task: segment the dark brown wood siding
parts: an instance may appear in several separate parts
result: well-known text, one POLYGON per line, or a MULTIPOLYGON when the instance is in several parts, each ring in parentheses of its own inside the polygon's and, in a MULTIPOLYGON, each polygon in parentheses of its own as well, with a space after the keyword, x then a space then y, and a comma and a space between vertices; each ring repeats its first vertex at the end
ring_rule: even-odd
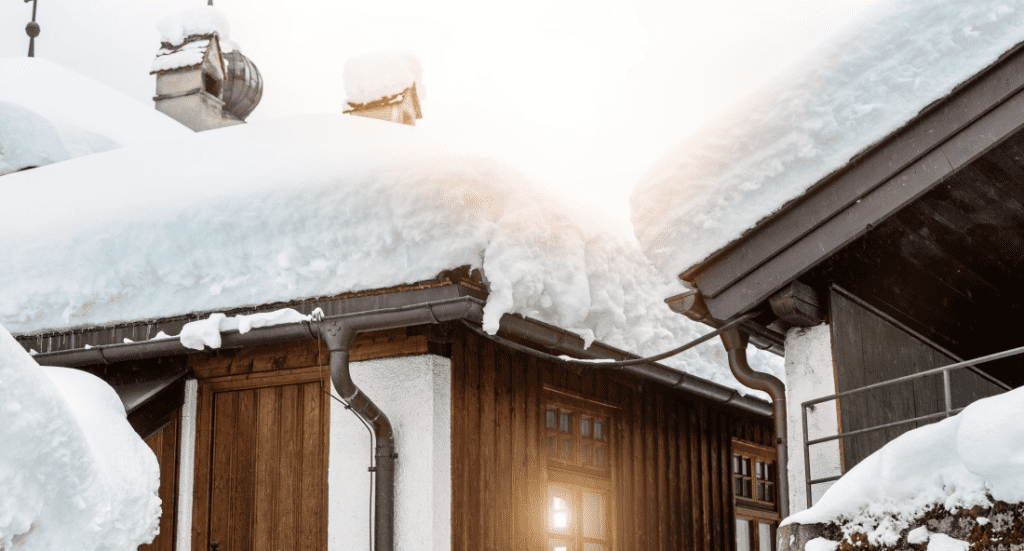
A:
POLYGON ((452 510, 453 550, 545 550, 547 457, 542 445, 544 430, 541 412, 547 396, 562 395, 590 400, 614 411, 615 424, 612 435, 613 527, 615 551, 687 549, 712 551, 733 547, 732 499, 730 481, 730 446, 733 436, 769 446, 772 440, 771 420, 727 410, 713 404, 688 399, 675 392, 622 373, 597 370, 571 371, 543 360, 511 350, 467 332, 459 332, 452 345, 452 510))
POLYGON ((171 422, 145 440, 147 444, 156 456, 160 467, 160 481, 159 496, 161 500, 161 513, 159 533, 151 544, 139 546, 140 551, 172 551, 175 547, 175 536, 176 528, 178 464, 180 435, 180 409, 172 417, 171 422))
MULTIPOLYGON (((830 293, 831 325, 837 391, 841 392, 955 363, 956 359, 893 323, 834 288, 830 293)), ((941 375, 936 375, 875 390, 840 400, 840 427, 846 432, 940 412, 944 406, 944 389, 941 375)), ((842 444, 844 468, 848 470, 889 441, 923 423, 915 423, 848 438, 842 444)), ((951 377, 953 408, 962 407, 980 398, 1003 392, 1000 387, 974 372, 966 369, 954 372, 951 377)))

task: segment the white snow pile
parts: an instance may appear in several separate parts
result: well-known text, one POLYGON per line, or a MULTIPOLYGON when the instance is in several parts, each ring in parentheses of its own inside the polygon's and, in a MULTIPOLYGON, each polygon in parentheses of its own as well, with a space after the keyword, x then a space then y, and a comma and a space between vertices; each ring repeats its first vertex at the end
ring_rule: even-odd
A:
POLYGON ((236 330, 243 335, 254 328, 266 327, 312 320, 318 311, 322 314, 319 308, 311 315, 304 315, 293 309, 286 308, 271 312, 245 315, 239 315, 228 318, 224 313, 212 313, 208 319, 191 322, 184 325, 179 336, 181 344, 185 347, 203 351, 205 345, 215 350, 221 347, 221 333, 225 331, 236 330))
POLYGON ((128 423, 123 406, 111 387, 96 377, 78 370, 39 366, 0 325, 0 443, 0 549, 39 550, 71 549, 78 551, 134 549, 151 541, 157 532, 160 513, 158 460, 128 423))
MULTIPOLYGON (((240 125, 157 145, 121 149, 7 176, 6 200, 0 203, 0 250, 5 251, 5 267, 0 272, 0 322, 19 332, 138 320, 390 287, 434 278, 440 272, 467 265, 484 271, 490 291, 485 310, 485 328, 493 334, 503 313, 520 313, 639 354, 657 353, 691 340, 707 330, 668 309, 662 300, 682 290, 658 274, 631 239, 581 226, 516 169, 413 127, 347 115, 314 115, 240 125), (40 196, 50 197, 46 219, 21 206, 40 196)), ((697 376, 736 388, 722 345, 710 342, 667 363, 697 376)), ((779 359, 753 350, 752 362, 766 357, 774 375, 784 377, 779 359)))
POLYGON ((895 439, 857 465, 831 487, 814 507, 790 516, 782 524, 839 523, 846 534, 864 533, 872 545, 896 545, 900 532, 932 507, 941 506, 952 512, 958 509, 992 505, 991 499, 1008 503, 1024 503, 1024 396, 1023 387, 1006 393, 974 402, 956 416, 908 432, 895 439))
POLYGON ((209 34, 216 33, 220 41, 230 41, 230 26, 227 18, 221 10, 212 6, 198 6, 163 18, 157 24, 157 29, 161 36, 162 41, 173 46, 180 45, 188 36, 209 34))
POLYGON ((423 84, 421 64, 417 56, 409 50, 389 50, 356 56, 347 60, 344 67, 344 80, 348 104, 365 104, 401 93, 415 84, 417 98, 421 101, 425 100, 426 90, 423 84))
POLYGON ((776 81, 685 141, 649 171, 634 191, 631 201, 633 224, 644 252, 666 275, 673 278, 728 245, 748 229, 845 164, 857 154, 902 126, 928 105, 948 94, 954 87, 986 67, 1024 38, 1024 8, 1004 0, 894 0, 877 3, 865 18, 776 81))
POLYGON ((191 131, 152 108, 98 82, 48 61, 37 58, 0 58, 0 151, 0 176, 30 167, 41 166, 119 147, 187 135, 191 131))

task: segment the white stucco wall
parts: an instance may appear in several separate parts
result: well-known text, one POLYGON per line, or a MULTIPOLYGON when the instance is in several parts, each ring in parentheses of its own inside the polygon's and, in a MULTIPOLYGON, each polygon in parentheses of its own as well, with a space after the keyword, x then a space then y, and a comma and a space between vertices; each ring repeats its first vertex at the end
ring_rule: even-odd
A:
MULTIPOLYGON (((830 329, 828 325, 823 324, 811 328, 792 328, 787 335, 785 345, 786 392, 788 413, 787 426, 789 446, 789 461, 788 466, 791 514, 807 508, 801 406, 805 401, 836 393, 830 329)), ((817 478, 841 474, 840 446, 837 440, 813 445, 810 450, 811 478, 817 478)), ((835 400, 819 404, 812 410, 808 410, 808 430, 810 439, 837 434, 838 425, 835 400)), ((832 483, 826 483, 813 486, 812 500, 816 501, 832 483)))
MULTIPOLYGON (((451 549, 450 414, 451 364, 449 359, 431 355, 419 355, 351 363, 352 380, 388 415, 394 430, 398 455, 395 500, 395 548, 405 551, 451 549)), ((333 551, 364 551, 369 548, 371 478, 367 470, 371 461, 372 447, 368 431, 354 414, 332 399, 330 421, 328 550, 333 551)))
POLYGON ((191 551, 192 547, 191 540, 193 509, 194 466, 196 433, 197 397, 198 384, 195 379, 188 379, 185 385, 185 394, 181 414, 180 446, 178 483, 176 551, 191 551))

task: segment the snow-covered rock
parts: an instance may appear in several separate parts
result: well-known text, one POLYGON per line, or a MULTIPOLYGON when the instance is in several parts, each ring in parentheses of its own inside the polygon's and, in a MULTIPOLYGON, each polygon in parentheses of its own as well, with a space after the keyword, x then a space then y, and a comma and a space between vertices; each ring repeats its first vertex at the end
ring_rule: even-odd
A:
MULTIPOLYGON (((802 524, 838 523, 846 533, 864 533, 871 545, 894 545, 910 523, 937 506, 952 511, 992 505, 992 500, 1008 503, 1024 503, 1024 430, 1020 421, 1024 416, 1024 387, 1009 392, 976 401, 955 416, 905 433, 887 444, 857 465, 833 485, 813 507, 790 516, 781 525, 802 524)), ((926 539, 925 534, 919 530, 910 532, 916 542, 926 539)), ((944 541, 935 545, 955 544, 944 541)), ((937 535, 932 535, 930 541, 936 541, 937 535)))
MULTIPOLYGON (((483 323, 493 333, 503 313, 523 314, 639 354, 657 353, 697 337, 707 329, 670 311, 662 300, 681 291, 678 284, 664 278, 649 264, 631 238, 582 225, 517 169, 419 129, 370 119, 340 115, 316 115, 260 122, 191 135, 184 139, 112 151, 8 176, 7 201, 0 203, 0 249, 5 251, 5 269, 0 271, 0 322, 19 332, 162 317, 388 287, 430 279, 441 272, 465 265, 484 270, 490 290, 483 323), (51 198, 46 221, 20 206, 41 194, 51 198)), ((735 388, 723 347, 714 341, 669 361, 669 365, 735 388)), ((763 352, 751 353, 755 364, 761 358, 781 378, 781 362, 763 352)))
POLYGON ((160 515, 159 469, 155 455, 128 424, 123 406, 112 388, 95 376, 75 369, 40 367, 0 325, 0 475, 0 549, 15 549, 27 551, 64 549, 80 551, 133 549, 154 539, 160 515))
POLYGON ((928 105, 948 94, 953 88, 987 66, 1024 38, 1024 6, 1002 0, 894 0, 875 4, 861 20, 779 78, 775 84, 759 91, 671 151, 647 173, 634 191, 631 201, 632 219, 643 251, 667 277, 674 277, 718 251, 873 144, 902 126, 928 105))

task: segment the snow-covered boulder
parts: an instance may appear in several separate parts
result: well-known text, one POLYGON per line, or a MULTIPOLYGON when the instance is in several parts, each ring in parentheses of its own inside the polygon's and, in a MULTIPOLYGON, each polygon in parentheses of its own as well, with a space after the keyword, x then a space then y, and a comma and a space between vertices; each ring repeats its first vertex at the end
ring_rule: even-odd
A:
POLYGON ((78 370, 39 366, 1 325, 0 330, 0 549, 27 551, 73 550, 78 551, 128 551, 151 541, 157 532, 161 509, 157 492, 160 484, 157 458, 129 425, 123 406, 112 388, 95 376, 78 370))

